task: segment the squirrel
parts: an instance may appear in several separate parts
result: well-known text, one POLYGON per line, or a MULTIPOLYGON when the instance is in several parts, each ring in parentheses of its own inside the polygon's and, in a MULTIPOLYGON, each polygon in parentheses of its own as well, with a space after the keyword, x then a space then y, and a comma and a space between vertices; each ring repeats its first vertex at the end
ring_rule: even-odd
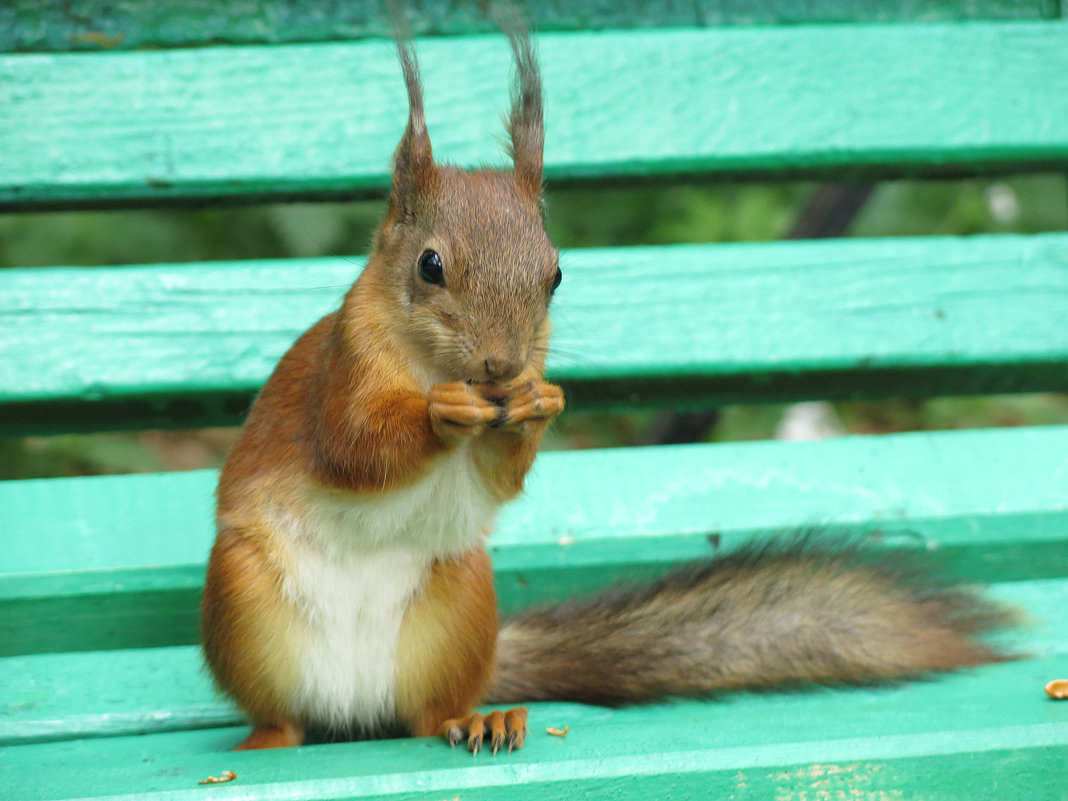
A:
POLYGON ((562 390, 542 378, 549 334, 548 308, 562 277, 557 252, 545 231, 542 200, 543 144, 542 85, 534 47, 522 24, 505 27, 517 71, 507 126, 513 170, 465 169, 435 163, 424 114, 419 67, 410 37, 396 37, 408 101, 408 123, 394 154, 388 205, 366 265, 337 310, 318 321, 285 354, 254 403, 241 436, 224 464, 217 490, 217 537, 211 552, 202 603, 201 638, 206 661, 217 683, 247 714, 254 728, 238 749, 296 746, 309 737, 441 736, 477 754, 485 741, 492 751, 522 747, 528 726, 525 706, 479 715, 475 705, 560 699, 608 705, 767 686, 888 680, 1005 659, 975 636, 1006 619, 1002 610, 966 589, 924 583, 854 548, 799 542, 756 545, 674 572, 652 585, 526 613, 500 627, 486 541, 499 507, 519 494, 547 424, 565 408, 562 390))

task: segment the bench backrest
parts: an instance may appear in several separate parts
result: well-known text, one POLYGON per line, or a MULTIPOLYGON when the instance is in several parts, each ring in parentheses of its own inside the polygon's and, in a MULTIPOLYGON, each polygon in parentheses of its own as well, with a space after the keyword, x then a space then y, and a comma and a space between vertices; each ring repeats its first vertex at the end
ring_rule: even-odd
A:
MULTIPOLYGON (((888 3, 823 3, 801 27, 788 10, 699 3, 697 19, 636 3, 578 18, 551 5, 534 5, 547 93, 546 169, 549 185, 752 176, 848 179, 1060 169, 1068 162, 1068 48, 1055 3, 991 3, 940 3, 921 10, 888 3)), ((600 250, 565 258, 570 279, 560 295, 556 320, 567 352, 550 363, 577 408, 588 406, 1068 389, 1068 329, 1058 319, 1066 280, 1064 243, 1057 236, 979 240, 912 240, 600 250)), ((336 4, 333 15, 301 17, 289 3, 266 3, 256 19, 222 13, 197 17, 191 2, 126 4, 124 15, 84 19, 35 13, 29 1, 7 8, 4 44, 13 51, 0 56, 0 209, 21 211, 380 195, 387 187, 389 155, 404 124, 403 89, 390 42, 364 36, 382 34, 385 23, 373 3, 336 4)), ((85 270, 5 271, 0 299, 0 391, 4 434, 235 422, 293 337, 335 303, 357 268, 345 259, 308 262, 174 265, 85 270)), ((416 29, 479 35, 434 37, 420 42, 434 142, 441 157, 459 163, 504 163, 496 132, 507 89, 508 47, 471 14, 449 8, 413 12, 416 29)))

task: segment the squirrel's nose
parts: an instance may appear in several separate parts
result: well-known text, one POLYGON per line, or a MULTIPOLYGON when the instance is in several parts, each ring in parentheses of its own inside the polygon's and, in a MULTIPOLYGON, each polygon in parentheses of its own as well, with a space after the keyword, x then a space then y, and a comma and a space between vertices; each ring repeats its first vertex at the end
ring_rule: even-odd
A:
POLYGON ((522 371, 522 365, 518 359, 502 357, 486 357, 483 365, 487 378, 496 381, 507 381, 517 376, 522 371))

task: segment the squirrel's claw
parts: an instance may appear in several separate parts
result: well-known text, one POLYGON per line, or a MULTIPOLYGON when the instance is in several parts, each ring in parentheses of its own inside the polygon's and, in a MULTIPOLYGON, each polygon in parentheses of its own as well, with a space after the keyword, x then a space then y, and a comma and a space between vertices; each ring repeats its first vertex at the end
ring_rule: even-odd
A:
POLYGON ((560 387, 541 381, 529 381, 521 387, 509 398, 501 416, 491 425, 528 434, 533 428, 559 414, 563 411, 565 405, 563 392, 560 387))
POLYGON ((468 750, 476 757, 483 743, 485 727, 481 717, 476 714, 472 718, 478 717, 478 722, 472 722, 468 739, 468 750))
POLYGON ((507 741, 509 754, 515 749, 522 747, 527 730, 526 723, 528 710, 524 707, 517 707, 506 712, 494 711, 485 716, 476 712, 464 718, 451 719, 444 722, 440 730, 443 737, 454 747, 466 737, 469 751, 475 756, 479 752, 488 736, 491 753, 496 755, 507 741))
POLYGON ((458 725, 456 721, 446 721, 442 728, 442 734, 453 748, 464 738, 464 730, 458 725))

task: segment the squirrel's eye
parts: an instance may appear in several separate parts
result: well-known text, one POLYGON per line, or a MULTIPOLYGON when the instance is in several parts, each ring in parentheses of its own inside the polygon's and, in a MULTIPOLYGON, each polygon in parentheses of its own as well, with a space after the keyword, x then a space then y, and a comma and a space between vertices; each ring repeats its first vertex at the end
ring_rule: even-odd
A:
POLYGON ((444 285, 443 265, 439 254, 432 250, 427 249, 420 256, 418 263, 418 272, 421 279, 428 283, 436 285, 444 285))
POLYGON ((550 290, 550 294, 554 293, 560 285, 562 281, 562 270, 558 267, 555 274, 550 290))

